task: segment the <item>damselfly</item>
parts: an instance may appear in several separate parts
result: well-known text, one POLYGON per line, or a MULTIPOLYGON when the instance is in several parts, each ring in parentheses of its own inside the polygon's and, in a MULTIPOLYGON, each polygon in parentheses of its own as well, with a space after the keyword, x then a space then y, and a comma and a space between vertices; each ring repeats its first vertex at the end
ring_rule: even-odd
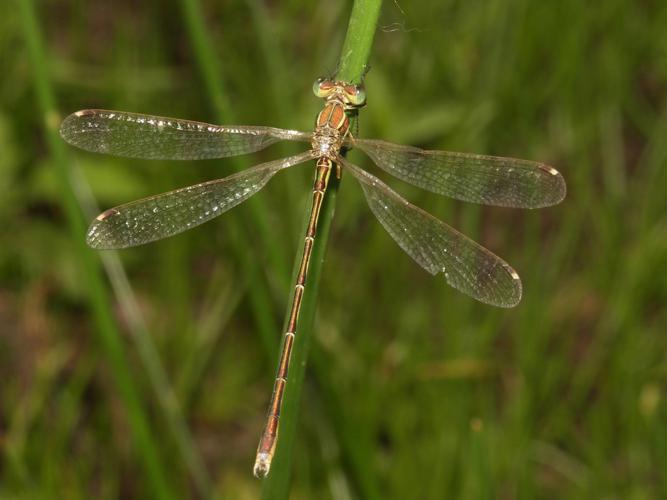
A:
POLYGON ((280 413, 308 270, 321 208, 333 166, 340 177, 342 168, 358 180, 371 210, 402 249, 432 275, 442 273, 451 286, 480 301, 500 307, 513 307, 519 302, 522 292, 519 276, 506 262, 433 216, 411 204, 373 175, 351 163, 342 154, 343 150, 354 147, 366 153, 378 167, 406 182, 430 191, 465 201, 506 207, 537 208, 556 204, 564 198, 566 191, 564 179, 553 167, 532 161, 443 151, 430 151, 377 140, 359 139, 350 133, 350 114, 366 104, 364 85, 320 78, 313 85, 314 93, 326 102, 318 115, 313 133, 262 126, 219 126, 185 120, 107 110, 83 110, 70 115, 62 122, 60 133, 66 141, 85 150, 133 158, 179 160, 223 158, 257 151, 282 140, 309 142, 312 147, 303 153, 258 165, 230 176, 138 200, 105 211, 94 220, 87 233, 87 243, 95 249, 119 249, 143 244, 177 234, 207 221, 239 204, 260 190, 278 171, 312 160, 316 162, 312 201, 300 267, 296 280, 287 330, 284 334, 278 368, 266 423, 258 448, 254 471, 261 478, 268 473, 276 445, 280 413))

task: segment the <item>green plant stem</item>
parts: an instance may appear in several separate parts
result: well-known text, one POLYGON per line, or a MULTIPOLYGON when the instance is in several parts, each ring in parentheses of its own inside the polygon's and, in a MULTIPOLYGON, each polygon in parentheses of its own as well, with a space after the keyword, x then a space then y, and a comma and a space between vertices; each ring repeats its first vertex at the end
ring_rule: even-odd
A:
POLYGON ((356 0, 353 5, 347 32, 339 61, 337 79, 352 82, 359 82, 366 71, 378 20, 382 3, 382 0, 356 0))
MULTIPOLYGON (((333 175, 324 199, 308 274, 308 284, 304 292, 299 320, 299 331, 295 338, 281 415, 280 431, 271 471, 263 483, 262 496, 264 500, 286 499, 289 495, 290 475, 292 451, 296 434, 299 405, 302 391, 309 344, 314 326, 318 291, 324 259, 334 213, 339 180, 333 175)), ((356 0, 353 7, 339 63, 338 79, 354 82, 360 81, 365 71, 373 40, 381 5, 381 0, 356 0)), ((293 279, 297 277, 301 254, 294 260, 293 279)), ((308 209, 303 226, 304 237, 308 221, 308 209)), ((285 322, 285 327, 291 310, 288 306, 285 322)))
MULTIPOLYGON (((210 41, 206 30, 199 0, 181 0, 186 26, 192 47, 207 93, 212 100, 216 119, 222 123, 235 123, 236 119, 233 109, 223 90, 224 86, 220 76, 222 72, 217 64, 218 56, 212 49, 213 45, 210 41)), ((266 250, 270 265, 278 275, 280 280, 287 281, 288 277, 287 259, 282 246, 273 243, 278 239, 267 220, 266 215, 269 211, 261 197, 253 197, 245 203, 250 209, 253 219, 253 231, 262 241, 261 247, 266 250)), ((247 249, 258 247, 238 225, 239 238, 230 239, 241 257, 253 263, 252 267, 257 268, 252 255, 247 249)), ((227 162, 236 170, 240 170, 243 166, 238 158, 228 158, 227 162)))
POLYGON ((23 30, 33 75, 38 107, 42 113, 46 136, 60 186, 63 207, 79 260, 80 272, 95 325, 95 331, 110 368, 111 373, 126 411, 129 424, 136 444, 135 448, 145 470, 151 494, 154 498, 165 499, 174 498, 168 484, 165 468, 159 457, 157 443, 149 426, 147 413, 141 402, 140 396, 132 380, 130 366, 123 348, 120 332, 114 320, 107 291, 100 277, 100 269, 97 259, 86 245, 83 237, 86 227, 70 180, 65 147, 58 134, 59 116, 56 109, 54 96, 47 70, 48 66, 32 0, 19 0, 19 5, 23 30))
MULTIPOLYGON (((127 324, 127 328, 142 366, 148 377, 151 388, 156 398, 163 416, 185 465, 189 471, 194 485, 200 497, 206 499, 213 497, 213 488, 204 463, 194 443, 183 412, 183 406, 169 380, 154 342, 146 325, 135 295, 122 264, 116 252, 106 251, 98 253, 127 324)), ((92 220, 100 211, 96 204, 88 185, 78 169, 68 161, 69 179, 78 202, 87 220, 92 220)))
MULTIPOLYGON (((251 211, 253 232, 257 236, 251 238, 238 220, 231 218, 226 222, 226 230, 229 235, 228 240, 236 258, 241 265, 241 270, 248 284, 249 296, 257 329, 268 357, 273 358, 277 355, 279 337, 276 333, 277 327, 273 319, 273 307, 267 286, 262 281, 257 263, 261 261, 253 250, 259 248, 267 252, 271 267, 277 275, 280 283, 288 281, 287 255, 283 255, 282 246, 274 243, 280 239, 272 231, 265 215, 270 212, 261 197, 253 197, 245 203, 251 211)), ((181 8, 184 14, 184 20, 193 53, 196 59, 207 94, 213 105, 216 120, 221 123, 233 123, 235 119, 231 106, 223 91, 224 87, 220 75, 222 74, 217 63, 218 58, 208 37, 199 0, 181 0, 181 8)), ((241 168, 240 160, 230 157, 226 162, 236 170, 241 168)))
MULTIPOLYGON (((213 488, 203 460, 196 447, 186 421, 180 401, 170 383, 156 347, 145 322, 124 268, 116 252, 107 251, 97 253, 101 261, 121 310, 127 322, 127 328, 141 364, 148 377, 151 388, 170 432, 173 437, 181 457, 190 474, 194 487, 201 498, 213 498, 213 488)), ((67 161, 68 177, 79 206, 83 212, 85 220, 91 220, 100 212, 89 186, 79 169, 71 162, 67 161)))
POLYGON ((113 290, 128 321, 128 326, 142 366, 148 376, 151 388, 157 399, 161 412, 172 435, 180 455, 191 476, 194 487, 202 499, 209 499, 214 497, 213 488, 203 460, 196 447, 184 416, 181 404, 174 389, 170 383, 152 338, 146 326, 135 297, 119 258, 115 252, 106 252, 102 257, 105 270, 112 284, 113 290))
MULTIPOLYGON (((268 82, 271 99, 271 106, 274 111, 273 115, 276 119, 275 123, 282 124, 288 123, 291 118, 291 97, 287 91, 289 87, 288 77, 290 66, 280 46, 275 40, 280 37, 276 34, 277 26, 281 25, 271 16, 268 5, 262 0, 245 0, 250 11, 252 22, 264 64, 267 72, 271 77, 268 82)), ((285 199, 296 200, 302 195, 301 185, 298 181, 297 176, 289 175, 285 177, 286 185, 285 199)), ((288 204, 284 207, 289 213, 289 229, 295 228, 295 233, 301 217, 298 204, 288 204)), ((289 156, 289 149, 287 143, 282 141, 277 144, 277 151, 280 156, 289 156)), ((284 283, 285 287, 289 283, 284 283)))
POLYGON ((336 440, 342 456, 341 460, 345 465, 352 482, 358 490, 358 496, 367 500, 383 499, 378 484, 377 476, 374 472, 373 468, 368 465, 372 463, 373 438, 366 429, 355 428, 354 423, 350 422, 346 406, 346 402, 337 389, 335 375, 331 370, 332 359, 321 349, 314 349, 311 355, 312 370, 316 384, 313 384, 319 398, 323 403, 323 411, 326 416, 326 420, 333 429, 336 440))

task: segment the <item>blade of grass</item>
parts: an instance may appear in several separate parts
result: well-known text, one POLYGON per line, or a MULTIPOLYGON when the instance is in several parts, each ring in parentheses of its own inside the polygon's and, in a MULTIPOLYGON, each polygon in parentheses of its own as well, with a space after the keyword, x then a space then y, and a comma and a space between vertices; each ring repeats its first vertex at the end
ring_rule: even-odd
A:
MULTIPOLYGON (((213 488, 204 463, 194 443, 183 413, 184 406, 171 385, 152 337, 146 325, 135 295, 121 262, 116 252, 100 252, 99 255, 114 292, 127 323, 131 338, 134 344, 143 368, 148 376, 151 388, 156 398, 163 416, 178 448, 181 458, 191 474, 194 486, 202 498, 213 498, 213 488)), ((70 165, 70 175, 73 191, 87 219, 92 220, 100 211, 96 205, 88 185, 78 169, 70 165)))
MULTIPOLYGON (((279 336, 273 320, 272 304, 266 285, 261 283, 255 249, 260 248, 267 251, 271 267, 278 276, 280 283, 287 282, 288 276, 286 256, 282 255, 283 247, 274 243, 281 240, 276 235, 272 235, 270 226, 265 215, 271 212, 265 207, 262 197, 253 197, 244 204, 250 208, 254 238, 250 237, 237 219, 229 218, 225 229, 229 234, 228 240, 237 261, 241 263, 242 273, 247 281, 254 319, 267 356, 272 358, 277 355, 279 336)), ((191 47, 201 74, 209 100, 213 103, 215 119, 220 123, 234 123, 234 118, 232 108, 223 91, 224 87, 220 78, 221 72, 217 63, 217 57, 213 49, 206 30, 200 2, 196 0, 180 0, 181 8, 184 14, 184 20, 191 47)), ((242 165, 238 158, 229 158, 227 163, 238 171, 242 165)))
MULTIPOLYGON (((250 11, 255 34, 257 35, 259 46, 267 72, 271 77, 268 82, 276 123, 281 124, 289 123, 291 97, 287 91, 289 87, 288 76, 288 70, 290 66, 285 59, 284 52, 276 41, 280 38, 276 32, 280 22, 271 16, 268 5, 259 0, 245 0, 250 11)), ((299 199, 300 191, 296 176, 285 176, 286 189, 285 193, 286 199, 294 200, 299 199)), ((295 233, 300 220, 300 213, 297 213, 298 204, 287 204, 290 216, 290 229, 294 227, 295 233)), ((281 141, 278 145, 278 154, 282 156, 288 156, 289 151, 287 142, 281 141)))
MULTIPOLYGON (((215 118, 222 123, 236 123, 236 118, 232 107, 224 92, 224 85, 220 77, 223 73, 217 64, 218 58, 213 49, 206 30, 199 0, 181 0, 181 5, 185 15, 186 26, 192 47, 206 90, 214 105, 215 118)), ((244 204, 250 208, 253 220, 253 231, 263 242, 262 248, 267 251, 270 264, 278 275, 281 282, 286 282, 288 277, 287 261, 283 246, 273 243, 279 239, 270 225, 266 216, 270 211, 261 197, 253 197, 244 204)), ((232 239, 236 251, 248 261, 254 260, 252 254, 248 255, 248 249, 255 248, 245 231, 238 229, 240 238, 232 239)), ((231 158, 227 161, 235 170, 240 170, 243 166, 240 158, 231 158)))
POLYGON ((37 99, 37 104, 42 114, 46 137, 56 170, 64 209, 80 263, 80 274, 86 290, 98 339, 109 364, 111 373, 127 413, 127 417, 136 445, 136 449, 146 473, 152 494, 157 498, 164 499, 175 498, 170 490, 165 467, 159 458, 157 442, 151 432, 146 411, 142 404, 140 396, 131 378, 131 369, 122 345, 120 332, 114 320, 107 291, 100 278, 100 269, 94 254, 87 247, 83 238, 86 228, 69 176, 68 161, 64 144, 58 134, 59 116, 56 109, 54 96, 47 70, 47 61, 33 3, 29 0, 20 0, 19 4, 23 34, 27 45, 37 99))
MULTIPOLYGON (((289 488, 292 450, 296 433, 299 406, 305 372, 309 344, 315 320, 317 297, 323 262, 334 212, 339 180, 333 177, 323 203, 308 276, 309 283, 304 292, 299 320, 300 333, 295 338, 292 354, 291 368, 288 375, 281 417, 281 428, 271 472, 263 482, 262 495, 263 500, 286 499, 289 495, 289 488)), ((353 6, 349 24, 339 63, 339 71, 337 77, 342 80, 356 82, 361 80, 365 71, 374 36, 382 0, 356 0, 353 6)), ((297 275, 301 256, 300 253, 294 263, 293 280, 297 275)), ((302 226, 304 237, 307 224, 308 209, 302 226)), ((290 311, 288 306, 285 323, 287 323, 290 311)))
POLYGON ((3 459, 11 476, 15 476, 23 485, 33 485, 35 473, 26 461, 26 450, 28 438, 39 416, 45 412, 49 402, 49 396, 58 389, 54 387, 60 383, 59 376, 67 360, 66 352, 53 350, 48 355, 40 360, 40 364, 36 373, 34 387, 17 403, 8 416, 7 429, 5 433, 3 448, 3 459))
MULTIPOLYGON (((222 277, 213 276, 209 289, 207 305, 202 308, 205 312, 198 324, 195 335, 196 341, 189 355, 182 360, 182 366, 177 383, 177 389, 182 406, 187 409, 190 405, 197 388, 201 387, 203 377, 213 358, 214 348, 239 304, 240 300, 246 289, 245 283, 232 283, 222 284, 222 277)), ((223 275, 219 271, 217 275, 223 275)))
POLYGON ((374 443, 372 435, 365 429, 356 428, 347 415, 345 409, 345 402, 337 390, 335 377, 330 368, 333 360, 320 349, 314 349, 311 355, 311 361, 316 382, 316 392, 322 402, 322 411, 326 416, 322 423, 332 427, 346 472, 349 474, 351 482, 358 491, 360 497, 369 500, 373 500, 382 498, 378 485, 377 477, 372 467, 368 466, 373 462, 372 450, 374 450, 374 443))
MULTIPOLYGON (((192 478, 194 487, 202 498, 213 498, 213 488, 203 460, 194 443, 183 413, 183 407, 170 383, 157 349, 148 329, 122 264, 116 252, 100 252, 99 256, 123 315, 127 323, 127 328, 136 349, 141 365, 148 377, 151 388, 160 407, 161 412, 178 449, 180 455, 192 478)), ((68 177, 77 200, 86 220, 92 220, 100 211, 88 184, 81 172, 74 163, 68 162, 68 177)))

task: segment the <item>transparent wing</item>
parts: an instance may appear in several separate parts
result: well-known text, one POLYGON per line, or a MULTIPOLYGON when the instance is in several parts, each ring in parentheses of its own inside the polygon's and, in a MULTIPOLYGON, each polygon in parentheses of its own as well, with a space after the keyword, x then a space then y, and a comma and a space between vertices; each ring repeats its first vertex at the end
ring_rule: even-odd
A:
POLYGON ((260 190, 277 171, 303 162, 312 158, 311 152, 305 152, 298 155, 262 164, 224 178, 187 187, 135 201, 108 210, 99 215, 92 223, 87 234, 87 245, 97 249, 117 249, 140 245, 174 235, 201 224, 215 217, 241 203, 260 190))
POLYGON ((432 151, 375 140, 353 139, 350 144, 360 149, 370 156, 378 167, 407 182, 426 190, 461 200, 489 205, 523 208, 537 208, 557 204, 566 196, 566 183, 558 171, 547 165, 527 160, 442 151, 432 151))
POLYGON ((522 292, 521 282, 517 273, 504 261, 459 232, 422 210, 408 202, 375 177, 340 157, 338 161, 359 181, 372 211, 393 238, 415 261, 432 274, 443 273, 448 284, 462 292, 484 303, 502 307, 513 307, 520 301, 522 292))
POLYGON ((244 154, 260 150, 280 140, 309 141, 311 134, 290 130, 269 127, 253 126, 218 126, 194 121, 115 111, 99 110, 82 110, 69 115, 61 124, 60 134, 67 142, 84 150, 126 157, 149 159, 187 160, 220 158, 244 154))

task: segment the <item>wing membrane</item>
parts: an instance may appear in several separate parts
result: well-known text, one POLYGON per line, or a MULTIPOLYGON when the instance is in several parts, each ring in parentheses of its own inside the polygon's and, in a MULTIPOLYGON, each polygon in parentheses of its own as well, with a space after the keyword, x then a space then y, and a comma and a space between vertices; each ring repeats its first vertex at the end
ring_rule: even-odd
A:
POLYGON ((70 115, 61 123, 60 134, 67 142, 84 150, 132 158, 182 160, 207 159, 229 157, 258 151, 280 140, 308 141, 311 135, 301 132, 270 127, 250 126, 221 126, 186 120, 115 111, 99 110, 83 110, 70 115))
POLYGON ((375 177, 340 157, 338 161, 359 181, 371 209, 384 227, 404 251, 431 274, 443 273, 448 284, 460 291, 482 302, 501 307, 513 307, 520 301, 522 292, 521 282, 518 275, 507 263, 472 240, 407 201, 375 177))
POLYGON ((461 200, 489 205, 523 208, 537 208, 557 204, 563 199, 566 193, 565 181, 559 172, 547 165, 527 160, 442 151, 432 151, 375 140, 355 139, 352 143, 371 157, 378 167, 403 180, 420 188, 461 200))
POLYGON ((278 171, 303 162, 312 158, 311 152, 305 152, 298 155, 262 164, 224 178, 187 187, 128 203, 106 211, 99 215, 91 225, 87 234, 87 245, 97 249, 116 249, 136 246, 177 234, 207 221, 243 202, 261 189, 278 171))

